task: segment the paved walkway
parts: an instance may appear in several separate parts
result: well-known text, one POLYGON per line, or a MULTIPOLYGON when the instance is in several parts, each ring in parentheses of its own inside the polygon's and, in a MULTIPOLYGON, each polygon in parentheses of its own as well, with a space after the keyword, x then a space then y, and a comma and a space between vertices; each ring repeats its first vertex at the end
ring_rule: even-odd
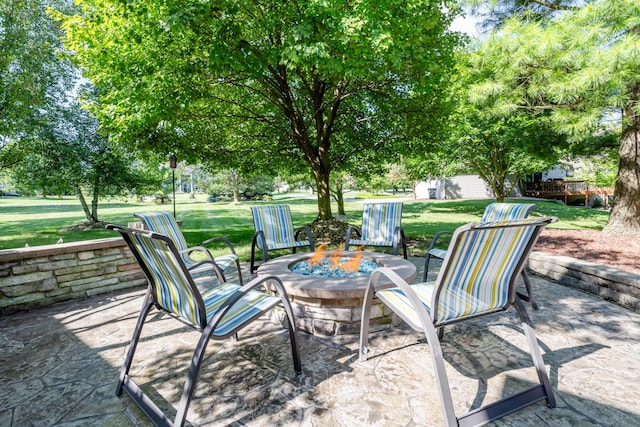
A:
MULTIPOLYGON (((357 336, 329 339, 300 334, 304 376, 294 380, 286 332, 267 320, 258 321, 242 333, 239 341, 211 342, 188 418, 194 426, 423 426, 442 425, 442 417, 428 348, 419 335, 403 327, 392 328, 373 334, 373 357, 364 363, 357 361, 357 336)), ((139 290, 65 303, 28 313, 19 313, 0 318, 0 426, 145 426, 151 424, 128 397, 114 397, 115 384, 144 294, 139 290)), ((640 426, 640 315, 581 292, 532 277, 541 311, 531 313, 557 398, 557 408, 549 409, 541 402, 497 421, 494 425, 509 426, 538 425, 565 426, 640 426)), ((536 379, 513 310, 502 315, 446 329, 443 347, 456 408, 459 413, 525 387, 536 379), (487 321, 488 329, 476 328, 487 321)), ((187 361, 198 334, 167 317, 153 315, 143 334, 132 374, 164 409, 175 413, 187 361)))

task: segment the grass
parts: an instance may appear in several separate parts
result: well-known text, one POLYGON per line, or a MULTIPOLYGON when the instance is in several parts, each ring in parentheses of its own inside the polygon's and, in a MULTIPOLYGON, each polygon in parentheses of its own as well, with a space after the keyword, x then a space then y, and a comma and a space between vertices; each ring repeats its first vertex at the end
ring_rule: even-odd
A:
MULTIPOLYGON (((77 199, 73 197, 41 199, 43 198, 0 198, 0 249, 5 249, 54 244, 61 238, 66 242, 96 239, 117 236, 114 232, 107 230, 97 230, 65 232, 59 230, 84 222, 84 214, 77 199)), ((257 204, 281 203, 290 205, 296 227, 315 220, 317 209, 316 199, 306 194, 294 194, 276 195, 272 202, 247 202, 237 205, 227 202, 208 203, 205 195, 199 195, 195 198, 180 194, 176 199, 177 218, 183 221, 182 230, 188 242, 193 245, 213 236, 225 235, 233 242, 240 257, 248 261, 253 233, 253 224, 249 206, 257 204)), ((436 232, 444 230, 452 231, 460 225, 479 220, 486 206, 493 200, 451 200, 405 201, 403 213, 403 226, 406 236, 414 243, 410 252, 415 255, 424 255, 430 240, 436 232)), ((608 218, 608 212, 564 205, 535 199, 536 207, 529 216, 556 216, 561 220, 551 227, 569 229, 603 229, 608 218)), ((161 210, 173 211, 173 206, 169 204, 161 205, 150 203, 129 202, 112 200, 100 203, 99 216, 102 221, 125 225, 134 220, 133 213, 142 211, 161 210)), ((356 195, 345 204, 346 213, 353 218, 350 222, 359 226, 362 212, 362 195, 356 195)), ((335 203, 332 210, 337 213, 335 203)))

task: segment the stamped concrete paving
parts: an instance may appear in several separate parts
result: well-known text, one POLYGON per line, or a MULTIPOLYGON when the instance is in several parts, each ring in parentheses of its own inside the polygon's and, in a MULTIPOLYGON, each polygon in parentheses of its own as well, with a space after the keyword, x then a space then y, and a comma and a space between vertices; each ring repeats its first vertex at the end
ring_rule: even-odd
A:
MULTIPOLYGON (((286 331, 265 319, 255 323, 241 334, 240 341, 211 342, 188 419, 195 426, 427 426, 443 424, 429 350, 419 335, 400 325, 372 334, 373 357, 363 364, 357 361, 357 336, 321 338, 300 334, 304 375, 294 378, 286 331)), ((0 426, 131 426, 151 424, 128 397, 114 397, 115 384, 144 294, 139 290, 66 303, 27 313, 19 313, 0 318, 0 426)), ((499 420, 494 425, 609 426, 640 425, 640 315, 587 294, 532 277, 541 311, 531 313, 557 398, 557 408, 549 409, 542 402, 499 420)), ((536 378, 513 310, 502 315, 447 328, 442 344, 457 411, 461 412, 526 387, 536 378)), ((138 382, 173 417, 180 394, 185 367, 198 334, 168 317, 153 315, 144 332, 132 372, 138 382)))

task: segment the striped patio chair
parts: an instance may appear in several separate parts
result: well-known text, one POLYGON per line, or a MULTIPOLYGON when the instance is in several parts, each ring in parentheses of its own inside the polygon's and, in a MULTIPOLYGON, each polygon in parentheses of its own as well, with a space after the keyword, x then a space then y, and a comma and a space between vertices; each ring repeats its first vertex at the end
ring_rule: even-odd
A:
MULTIPOLYGON (((508 203, 491 203, 486 207, 480 222, 489 222, 505 220, 513 220, 526 218, 531 210, 537 205, 533 204, 508 203)), ((443 236, 452 234, 451 232, 441 231, 436 234, 432 240, 426 256, 423 278, 423 282, 426 282, 429 269, 430 262, 433 257, 442 260, 446 257, 446 249, 437 248, 438 240, 443 236)), ((534 298, 530 281, 527 272, 523 268, 522 276, 527 292, 527 296, 521 295, 525 301, 529 301, 534 310, 538 310, 538 306, 534 298)))
POLYGON ((297 248, 308 246, 311 252, 315 250, 313 237, 308 226, 304 226, 303 230, 305 231, 307 240, 298 240, 300 231, 295 229, 289 205, 268 205, 266 206, 257 206, 251 207, 255 232, 252 241, 250 266, 250 270, 253 274, 259 266, 255 266, 255 251, 257 247, 263 251, 263 262, 268 261, 268 251, 280 249, 293 249, 294 254, 297 248))
POLYGON ((183 235, 177 222, 171 214, 167 212, 155 212, 137 213, 133 215, 140 219, 144 225, 146 229, 167 236, 173 240, 180 252, 183 261, 189 270, 194 274, 201 272, 211 267, 215 270, 221 282, 225 282, 226 278, 224 274, 228 267, 234 265, 237 271, 238 279, 241 286, 243 281, 238 257, 232 244, 226 237, 222 236, 216 237, 206 240, 195 246, 189 247, 183 235), (230 254, 214 257, 205 246, 215 241, 221 241, 230 249, 230 254), (196 260, 191 256, 197 253, 204 255, 207 260, 196 260))
POLYGON ((348 226, 345 239, 345 250, 348 250, 350 245, 365 246, 393 247, 392 254, 398 255, 398 245, 402 246, 404 259, 407 259, 407 251, 405 235, 401 225, 403 204, 402 202, 395 202, 391 203, 364 203, 363 208, 362 226, 360 229, 354 226, 348 226), (357 239, 352 239, 352 232, 356 234, 357 239))
POLYGON ((360 343, 360 361, 366 361, 368 354, 369 316, 374 295, 416 331, 424 333, 431 351, 446 426, 481 425, 544 399, 549 407, 555 407, 555 399, 532 325, 525 308, 516 292, 516 281, 539 234, 544 226, 557 221, 557 218, 539 218, 464 225, 455 231, 436 281, 409 285, 389 268, 378 268, 370 278, 363 304, 360 343), (527 390, 474 410, 460 417, 456 416, 446 372, 439 334, 444 326, 482 316, 503 312, 512 306, 516 308, 521 321, 539 381, 537 385, 527 390), (382 277, 393 284, 384 288, 378 284, 382 277))
POLYGON ((116 395, 121 396, 124 390, 156 426, 183 426, 209 340, 222 340, 233 335, 266 312, 277 306, 282 306, 286 314, 286 322, 289 333, 294 369, 297 374, 301 374, 301 366, 292 311, 287 295, 280 280, 274 276, 260 277, 243 286, 218 282, 213 275, 194 277, 186 266, 179 250, 174 241, 165 235, 143 230, 134 230, 110 224, 107 228, 120 232, 146 275, 149 284, 145 300, 136 325, 116 390, 116 395), (154 307, 161 312, 166 313, 202 332, 193 354, 175 420, 171 421, 141 388, 137 385, 129 374, 143 326, 150 312, 154 307), (278 296, 266 294, 255 289, 268 281, 276 286, 278 296), (201 286, 201 281, 212 282, 207 286, 201 286), (204 293, 198 289, 207 289, 204 293))

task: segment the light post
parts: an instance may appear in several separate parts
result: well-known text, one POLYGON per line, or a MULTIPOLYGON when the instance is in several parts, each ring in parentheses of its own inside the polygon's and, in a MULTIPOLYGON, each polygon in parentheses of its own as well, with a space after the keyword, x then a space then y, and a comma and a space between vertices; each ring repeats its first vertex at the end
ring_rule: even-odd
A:
POLYGON ((175 188, 175 170, 177 166, 177 158, 176 156, 172 154, 169 158, 170 163, 170 167, 172 170, 172 179, 173 201, 173 213, 174 219, 176 219, 176 215, 175 188))

